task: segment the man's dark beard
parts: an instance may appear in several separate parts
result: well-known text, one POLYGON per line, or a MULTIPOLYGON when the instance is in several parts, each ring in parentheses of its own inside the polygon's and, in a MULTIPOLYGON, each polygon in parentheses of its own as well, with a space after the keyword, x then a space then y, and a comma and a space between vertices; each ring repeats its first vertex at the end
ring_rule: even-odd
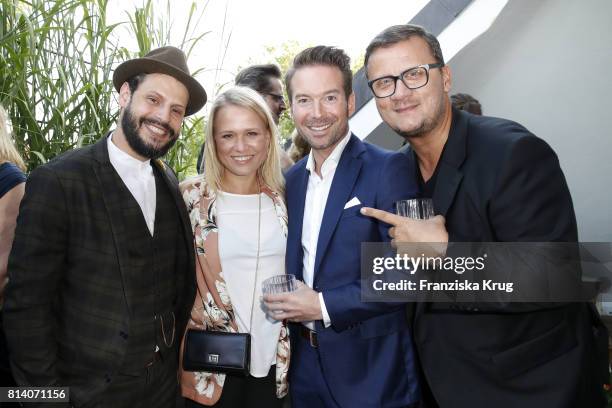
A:
POLYGON ((175 143, 177 139, 176 136, 176 132, 171 128, 169 124, 157 121, 152 119, 148 119, 143 117, 138 120, 138 123, 132 114, 130 102, 124 110, 121 124, 123 132, 130 147, 139 155, 151 159, 155 159, 164 156, 175 143), (170 141, 166 144, 158 148, 145 143, 138 133, 138 129, 142 127, 144 123, 154 124, 163 128, 169 133, 170 141))

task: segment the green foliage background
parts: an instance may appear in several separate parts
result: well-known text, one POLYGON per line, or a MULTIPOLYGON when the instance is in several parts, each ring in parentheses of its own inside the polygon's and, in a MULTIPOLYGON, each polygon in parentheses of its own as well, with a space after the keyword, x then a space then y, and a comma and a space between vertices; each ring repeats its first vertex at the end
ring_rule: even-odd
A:
MULTIPOLYGON (((0 0, 0 102, 7 110, 11 119, 16 143, 30 170, 64 152, 96 141, 114 127, 118 112, 112 84, 112 71, 123 60, 144 55, 152 49, 170 44, 171 25, 168 20, 170 0, 163 15, 157 16, 150 1, 126 14, 125 23, 111 24, 106 21, 108 0, 0 0), (119 45, 114 33, 120 25, 126 26, 137 41, 139 49, 134 53, 119 45)), ((203 118, 195 115, 185 120, 181 138, 165 158, 181 178, 195 172, 195 163, 204 128, 203 118)), ((206 33, 200 33, 195 30, 202 15, 195 0, 191 4, 188 21, 182 26, 183 34, 179 44, 173 43, 189 55, 206 33)))
MULTIPOLYGON (((190 3, 188 20, 173 28, 169 19, 172 0, 166 0, 166 8, 149 0, 127 13, 124 22, 111 24, 107 21, 108 0, 0 0, 0 102, 7 110, 11 119, 16 144, 30 170, 66 151, 93 143, 114 128, 119 113, 112 84, 112 74, 115 67, 124 60, 145 55, 152 49, 169 44, 179 47, 189 56, 206 35, 200 23, 206 4, 195 0, 190 3), (137 50, 129 50, 120 44, 116 33, 118 29, 126 29, 139 45, 137 50), (177 43, 177 32, 182 35, 177 43)), ((182 135, 165 159, 181 179, 194 174, 197 156, 204 137, 205 121, 203 111, 184 120, 182 135)), ((296 41, 287 41, 279 45, 266 47, 267 62, 275 62, 284 74, 288 70, 295 55, 307 46, 296 41)), ((286 139, 290 136, 294 128, 289 109, 282 114, 279 125, 281 136, 286 139)), ((355 72, 361 65, 361 58, 353 61, 355 72)), ((197 67, 193 74, 197 75, 205 67, 197 67)), ((215 95, 219 90, 208 90, 209 95, 215 95)))

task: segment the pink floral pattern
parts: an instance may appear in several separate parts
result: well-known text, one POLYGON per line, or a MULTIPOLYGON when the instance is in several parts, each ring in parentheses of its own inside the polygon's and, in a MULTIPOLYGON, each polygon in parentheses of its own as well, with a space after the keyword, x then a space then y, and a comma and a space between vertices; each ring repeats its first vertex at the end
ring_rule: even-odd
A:
MULTIPOLYGON (((216 220, 216 195, 208 189, 202 177, 198 177, 181 183, 180 187, 189 215, 194 235, 194 243, 196 255, 197 294, 187 328, 204 329, 229 332, 237 332, 237 327, 231 302, 221 268, 218 250, 218 230, 216 220)), ((179 370, 182 395, 206 406, 214 405, 220 398, 226 375, 216 373, 183 371, 182 364, 179 370)), ((288 328, 283 321, 277 345, 276 364, 276 394, 279 399, 287 394, 288 390, 287 376, 290 358, 290 345, 288 328)), ((287 236, 287 212, 282 196, 263 185, 262 191, 272 199, 283 233, 287 236)), ((182 359, 184 342, 180 348, 180 363, 182 359)))

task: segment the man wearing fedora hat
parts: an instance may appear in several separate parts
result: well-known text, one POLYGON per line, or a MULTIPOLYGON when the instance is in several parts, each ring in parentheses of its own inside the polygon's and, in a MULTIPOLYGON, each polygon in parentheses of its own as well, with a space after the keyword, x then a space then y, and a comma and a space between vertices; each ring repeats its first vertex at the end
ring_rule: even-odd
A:
POLYGON ((14 376, 20 386, 69 387, 70 405, 76 407, 170 407, 175 405, 177 389, 177 353, 195 294, 195 283, 191 229, 174 173, 160 159, 177 140, 184 116, 195 114, 206 102, 206 92, 190 74, 184 53, 175 47, 164 47, 150 52, 145 57, 126 61, 115 70, 113 81, 119 95, 120 112, 116 129, 93 145, 66 153, 33 171, 28 181, 9 261, 9 277, 4 306, 4 318, 14 376))

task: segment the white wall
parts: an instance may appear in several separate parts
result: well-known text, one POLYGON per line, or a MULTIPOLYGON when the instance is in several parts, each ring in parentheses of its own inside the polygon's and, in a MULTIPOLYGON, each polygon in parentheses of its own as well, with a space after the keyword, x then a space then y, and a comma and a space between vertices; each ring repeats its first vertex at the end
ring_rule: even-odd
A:
POLYGON ((453 92, 467 92, 481 101, 485 114, 515 120, 549 143, 557 153, 569 184, 578 220, 580 241, 612 241, 612 107, 612 0, 577 1, 573 0, 511 0, 490 29, 466 47, 449 62, 453 75, 453 92))

